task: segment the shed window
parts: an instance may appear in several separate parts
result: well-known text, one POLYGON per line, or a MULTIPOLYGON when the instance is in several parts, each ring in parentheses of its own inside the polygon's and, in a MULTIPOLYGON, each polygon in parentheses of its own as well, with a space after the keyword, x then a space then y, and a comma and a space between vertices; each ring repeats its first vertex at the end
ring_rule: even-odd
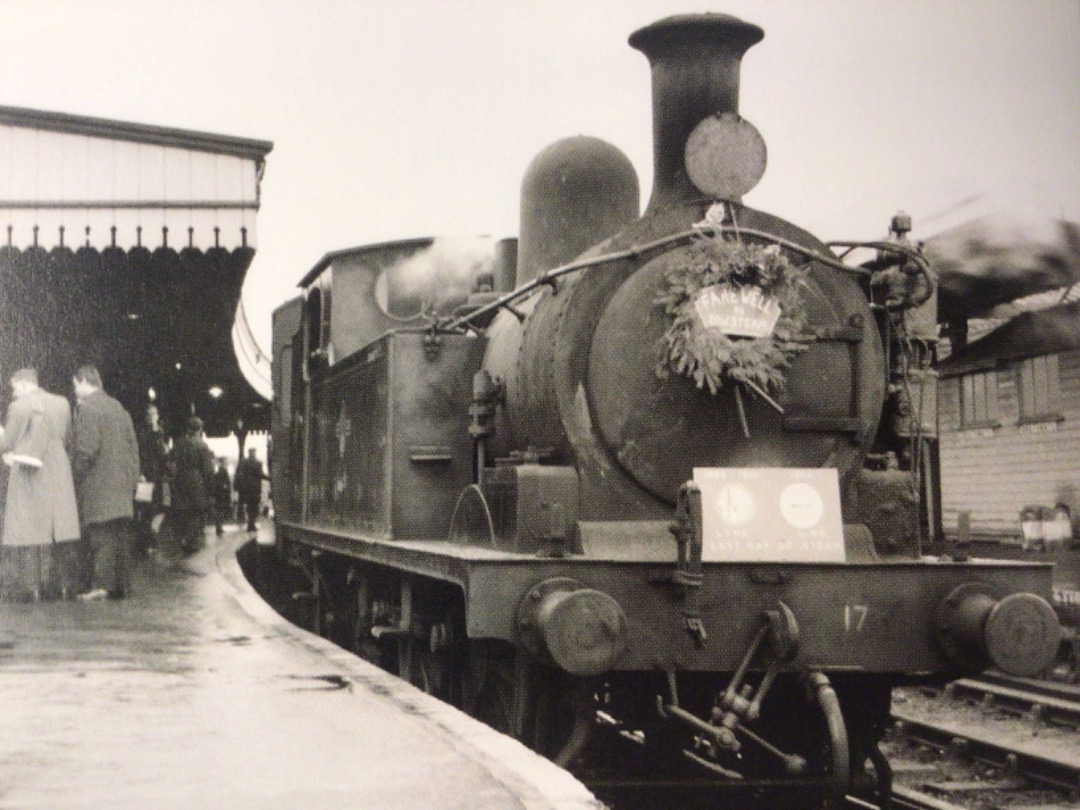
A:
POLYGON ((997 396, 996 371, 963 375, 960 381, 961 427, 985 426, 996 424, 997 412, 997 396))
POLYGON ((1030 358, 1017 366, 1020 415, 1020 421, 1059 418, 1061 405, 1058 354, 1030 358))

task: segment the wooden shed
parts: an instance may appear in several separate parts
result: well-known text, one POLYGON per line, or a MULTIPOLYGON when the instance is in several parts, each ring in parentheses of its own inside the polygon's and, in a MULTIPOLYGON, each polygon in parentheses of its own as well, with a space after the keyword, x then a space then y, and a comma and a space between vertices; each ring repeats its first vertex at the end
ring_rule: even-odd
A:
POLYGON ((960 513, 970 512, 973 536, 1019 542, 1021 536, 1020 513, 1025 506, 1067 504, 1074 517, 1080 513, 1080 300, 1073 300, 1076 290, 1059 304, 1036 311, 1023 312, 939 362, 939 436, 943 521, 946 534, 955 531, 960 513))

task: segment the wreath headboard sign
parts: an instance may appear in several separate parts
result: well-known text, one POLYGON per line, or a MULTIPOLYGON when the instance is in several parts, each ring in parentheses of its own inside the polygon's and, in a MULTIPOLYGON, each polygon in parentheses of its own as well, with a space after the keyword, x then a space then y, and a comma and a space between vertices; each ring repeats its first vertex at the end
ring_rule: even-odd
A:
POLYGON ((807 348, 803 296, 809 267, 796 267, 776 246, 745 243, 719 232, 703 229, 687 248, 688 261, 667 271, 654 304, 663 310, 670 323, 659 343, 660 358, 655 371, 663 379, 673 373, 685 375, 714 395, 730 383, 741 383, 763 395, 782 391, 785 372, 794 357, 807 348))

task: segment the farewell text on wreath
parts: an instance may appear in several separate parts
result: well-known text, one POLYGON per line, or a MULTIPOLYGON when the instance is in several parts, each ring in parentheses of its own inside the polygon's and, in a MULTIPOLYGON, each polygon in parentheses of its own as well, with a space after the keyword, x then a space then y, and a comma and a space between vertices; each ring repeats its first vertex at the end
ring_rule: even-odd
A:
POLYGON ((689 261, 667 271, 654 303, 670 318, 670 324, 660 341, 656 374, 664 379, 674 372, 688 377, 714 395, 728 383, 741 383, 763 394, 782 391, 785 372, 794 357, 808 347, 803 296, 808 268, 793 266, 777 247, 743 243, 717 234, 700 233, 688 247, 689 261))

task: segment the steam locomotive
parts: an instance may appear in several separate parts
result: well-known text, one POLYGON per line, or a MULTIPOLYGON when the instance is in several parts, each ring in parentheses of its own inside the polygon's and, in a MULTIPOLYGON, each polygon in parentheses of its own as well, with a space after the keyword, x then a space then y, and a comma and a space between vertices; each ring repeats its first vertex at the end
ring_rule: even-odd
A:
POLYGON ((588 760, 591 740, 608 732, 645 756, 626 756, 626 769, 691 768, 720 783, 799 786, 827 803, 852 792, 889 795, 889 768, 879 751, 895 686, 995 667, 1022 675, 1046 669, 1058 651, 1060 628, 1049 604, 1051 573, 1048 565, 969 559, 960 548, 931 556, 934 277, 899 214, 886 241, 826 244, 790 223, 740 202, 765 171, 765 142, 738 110, 740 59, 764 31, 727 14, 670 17, 633 33, 629 43, 650 59, 653 79, 655 184, 644 215, 639 217, 637 176, 622 152, 584 135, 557 142, 536 156, 523 178, 519 240, 414 239, 329 253, 301 280, 302 295, 274 312, 273 482, 278 548, 307 575, 313 628, 571 767, 588 760))

